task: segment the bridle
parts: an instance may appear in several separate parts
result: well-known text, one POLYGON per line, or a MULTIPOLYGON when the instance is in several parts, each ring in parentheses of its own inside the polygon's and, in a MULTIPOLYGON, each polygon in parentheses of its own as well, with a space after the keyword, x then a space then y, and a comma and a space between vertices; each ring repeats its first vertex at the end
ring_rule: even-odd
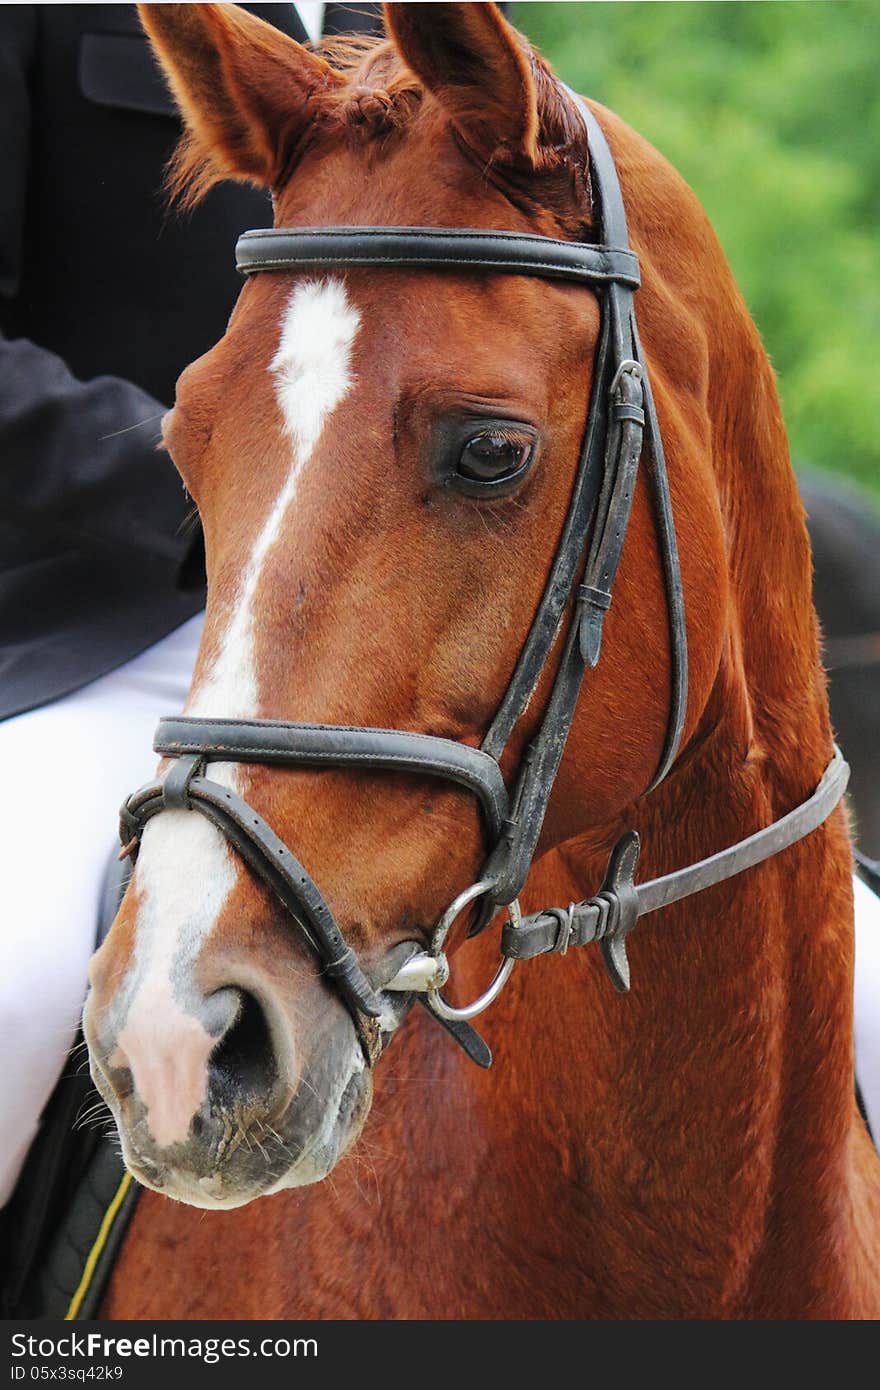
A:
POLYGON ((131 795, 122 808, 120 833, 125 850, 133 854, 151 817, 170 809, 197 811, 214 824, 295 920, 350 1011, 370 1063, 382 1048, 383 992, 419 998, 479 1065, 489 1066, 492 1055, 469 1021, 495 1000, 517 961, 598 940, 614 985, 629 989, 626 939, 639 917, 741 872, 805 837, 825 820, 844 792, 849 771, 838 749, 811 798, 772 825, 709 858, 649 883, 634 884, 640 838, 629 831, 614 848, 601 892, 584 902, 523 918, 517 901, 530 869, 586 670, 596 666, 628 523, 639 461, 643 454, 649 474, 667 599, 671 656, 670 710, 664 749, 648 792, 666 777, 679 751, 687 708, 688 658, 681 576, 662 441, 635 316, 634 294, 640 283, 638 260, 629 243, 624 204, 613 158, 597 120, 582 101, 571 93, 587 129, 592 189, 601 219, 601 245, 504 232, 413 227, 344 227, 247 231, 236 244, 237 266, 245 274, 319 267, 427 268, 455 273, 509 273, 564 280, 592 287, 602 307, 586 428, 565 524, 546 585, 505 695, 479 748, 438 737, 395 730, 278 721, 181 717, 161 719, 154 743, 155 752, 173 760, 165 775, 131 795), (408 942, 408 957, 385 982, 369 980, 308 871, 259 814, 234 792, 205 776, 213 761, 406 772, 454 781, 477 796, 491 847, 478 880, 457 896, 434 929, 429 951, 408 942), (453 1008, 441 996, 449 971, 443 946, 456 917, 472 903, 480 903, 472 933, 485 927, 502 905, 510 912, 501 940, 502 964, 487 991, 467 1008, 453 1008), (540 727, 524 753, 511 792, 501 774, 500 759, 543 674, 567 608, 570 613, 559 666, 540 727))

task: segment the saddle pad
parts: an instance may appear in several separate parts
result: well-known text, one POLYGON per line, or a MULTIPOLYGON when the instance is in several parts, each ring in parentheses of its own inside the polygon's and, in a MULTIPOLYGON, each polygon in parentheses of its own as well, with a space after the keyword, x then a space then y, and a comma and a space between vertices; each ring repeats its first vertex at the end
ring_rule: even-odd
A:
MULTIPOLYGON (((0 1273, 0 1309, 4 1318, 81 1320, 95 1317, 117 1253, 141 1189, 125 1169, 114 1142, 92 1130, 75 1128, 77 1118, 97 1096, 87 1076, 77 1075, 70 1059, 43 1114, 40 1127, 15 1192, 2 1213, 3 1264, 0 1273)), ((81 1051, 72 1055, 80 1061, 81 1051)))

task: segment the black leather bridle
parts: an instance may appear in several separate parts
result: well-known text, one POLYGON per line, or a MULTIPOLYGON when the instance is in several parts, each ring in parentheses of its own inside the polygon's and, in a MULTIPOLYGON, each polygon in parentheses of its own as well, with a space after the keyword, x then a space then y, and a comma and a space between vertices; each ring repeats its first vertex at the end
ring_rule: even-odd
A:
POLYGON ((370 1062, 382 1048, 383 991, 419 997, 477 1063, 489 1065, 490 1051, 468 1022, 496 997, 516 961, 598 940, 615 987, 629 989, 626 938, 640 916, 741 872, 800 840, 825 820, 844 792, 849 771, 838 749, 811 798, 777 822, 708 859, 646 884, 633 883, 640 839, 630 831, 613 850, 603 888, 593 899, 521 918, 517 899, 529 872, 586 671, 599 661, 603 628, 625 539, 640 457, 649 471, 667 599, 671 656, 671 704, 664 749, 649 792, 668 774, 679 749, 687 709, 688 659, 681 577, 662 440, 635 317, 634 294, 640 283, 638 259, 629 244, 624 204, 613 158, 595 116, 572 92, 587 130, 592 188, 601 222, 602 244, 573 243, 542 237, 484 230, 390 227, 343 227, 247 231, 237 244, 237 265, 243 273, 341 267, 444 269, 452 273, 513 273, 565 280, 592 287, 602 307, 586 430, 564 528, 543 595, 504 697, 480 748, 437 737, 392 730, 277 721, 180 717, 160 721, 154 750, 173 761, 164 776, 129 796, 120 813, 122 845, 134 855, 147 821, 168 808, 197 811, 215 825, 294 918, 350 1010, 370 1062), (213 761, 400 771, 451 780, 470 790, 480 803, 490 848, 480 879, 456 898, 435 929, 429 952, 413 942, 411 955, 388 981, 369 981, 317 886, 290 849, 240 796, 205 775, 213 761), (501 939, 502 964, 490 988, 469 1008, 453 1009, 440 995, 449 973, 443 945, 456 916, 472 901, 480 904, 474 930, 484 927, 502 905, 511 913, 501 939), (500 772, 500 759, 542 676, 567 608, 571 609, 559 666, 540 728, 522 757, 511 793, 500 772))

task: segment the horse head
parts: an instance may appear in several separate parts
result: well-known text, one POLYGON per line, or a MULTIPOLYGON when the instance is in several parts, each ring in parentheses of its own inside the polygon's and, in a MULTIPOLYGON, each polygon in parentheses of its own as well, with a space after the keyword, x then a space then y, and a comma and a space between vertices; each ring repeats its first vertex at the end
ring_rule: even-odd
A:
MULTIPOLYGON (((223 339, 182 374, 163 437, 204 525, 210 599, 187 712, 191 717, 288 720, 409 731, 478 747, 503 698, 546 585, 568 513, 587 417, 602 315, 590 286, 487 270, 352 267, 261 272, 245 284, 223 339)), ((596 239, 587 132, 571 96, 493 5, 392 5, 387 10, 388 39, 305 48, 233 6, 142 5, 144 21, 187 124, 171 183, 184 202, 204 196, 220 178, 246 179, 272 190, 276 227, 467 227, 586 242, 596 239)), ((211 822, 180 807, 146 824, 132 881, 110 935, 93 962, 85 1023, 95 1080, 117 1119, 127 1166, 147 1185, 194 1205, 224 1207, 324 1177, 359 1133, 371 1102, 372 1070, 351 1014, 289 916, 211 822)), ((382 1002, 379 1023, 386 1042, 403 1019, 401 997, 382 991, 405 944, 425 943, 449 901, 478 876, 487 849, 485 819, 468 789, 409 770, 269 766, 213 761, 211 777, 247 802, 309 870, 382 1002)), ((701 285, 700 266, 721 256, 696 199, 657 153, 611 114, 599 110, 622 182, 645 283, 639 308, 668 456, 689 615, 690 697, 685 743, 705 717, 729 631, 727 545, 710 441, 707 324, 729 308, 729 279, 701 285)), ((661 552, 648 488, 639 480, 599 664, 589 671, 540 834, 542 855, 577 836, 605 845, 651 780, 664 748, 673 683, 661 552)), ((512 779, 545 712, 562 654, 563 621, 545 667, 505 750, 501 769, 512 779)), ((480 974, 492 950, 477 942, 461 953, 480 974)), ((467 913, 450 937, 450 954, 465 941, 467 913)))

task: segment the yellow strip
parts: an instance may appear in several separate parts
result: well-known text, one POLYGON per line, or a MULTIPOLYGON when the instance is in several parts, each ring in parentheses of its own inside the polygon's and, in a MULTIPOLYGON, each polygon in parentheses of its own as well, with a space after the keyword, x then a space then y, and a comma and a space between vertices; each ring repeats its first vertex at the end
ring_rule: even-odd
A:
POLYGON ((107 1241, 114 1221, 124 1198, 133 1180, 131 1174, 126 1172, 104 1216, 96 1239, 88 1255, 81 1280, 65 1315, 65 1320, 75 1320, 92 1280, 97 1262, 107 1241))

